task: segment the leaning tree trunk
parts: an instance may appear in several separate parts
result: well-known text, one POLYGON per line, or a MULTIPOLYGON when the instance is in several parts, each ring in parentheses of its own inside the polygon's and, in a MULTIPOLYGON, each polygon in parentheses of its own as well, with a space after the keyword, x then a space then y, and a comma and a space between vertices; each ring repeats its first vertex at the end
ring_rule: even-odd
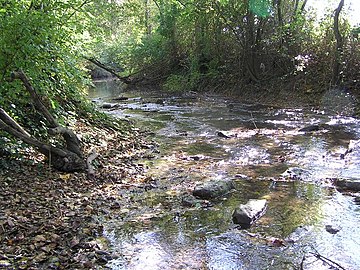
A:
POLYGON ((55 169, 66 172, 81 171, 86 169, 87 165, 83 157, 79 140, 73 131, 60 125, 44 105, 33 87, 24 73, 21 71, 12 73, 12 79, 20 79, 29 93, 34 105, 37 110, 44 115, 48 123, 49 129, 49 134, 53 135, 58 134, 62 135, 66 144, 64 148, 59 148, 40 141, 33 137, 27 132, 11 117, 0 107, 0 129, 4 130, 15 137, 36 148, 40 153, 44 154, 55 169))
POLYGON ((334 22, 334 32, 336 40, 336 45, 334 61, 333 67, 332 84, 333 85, 338 85, 340 81, 341 60, 341 58, 343 50, 343 39, 340 33, 339 26, 339 16, 341 11, 344 4, 344 0, 341 0, 336 10, 335 9, 334 22))

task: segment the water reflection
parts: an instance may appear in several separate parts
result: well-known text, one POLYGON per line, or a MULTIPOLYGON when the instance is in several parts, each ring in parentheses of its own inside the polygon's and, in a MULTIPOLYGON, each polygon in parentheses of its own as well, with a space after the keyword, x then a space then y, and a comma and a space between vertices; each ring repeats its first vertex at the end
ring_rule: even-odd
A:
POLYGON ((118 97, 119 94, 122 88, 121 89, 121 84, 116 80, 105 80, 101 81, 95 81, 94 84, 95 88, 89 88, 88 91, 88 95, 90 99, 104 99, 109 98, 118 97))
POLYGON ((297 269, 330 269, 328 265, 314 256, 315 251, 325 257, 337 262, 347 269, 360 269, 360 239, 360 210, 351 197, 338 192, 325 179, 339 177, 357 178, 360 173, 359 155, 341 159, 340 154, 344 153, 350 140, 360 138, 359 120, 351 117, 331 115, 323 111, 304 109, 275 109, 264 106, 238 103, 219 97, 159 97, 155 93, 123 92, 102 86, 97 91, 104 91, 91 94, 91 98, 101 97, 105 102, 115 96, 142 97, 121 102, 118 110, 110 111, 117 116, 134 118, 142 126, 156 133, 155 139, 160 143, 160 153, 156 159, 146 163, 149 167, 148 175, 154 178, 161 189, 145 192, 134 195, 130 213, 119 221, 105 223, 106 232, 114 249, 119 253, 119 259, 108 264, 111 269, 297 269), (188 194, 196 183, 213 179, 233 179, 237 190, 213 202, 209 208, 200 204, 190 208, 181 206, 181 195, 188 194), (255 198, 264 198, 268 200, 268 209, 265 215, 248 231, 240 231, 232 225, 231 216, 233 211, 239 204, 255 198), (298 168, 307 172, 300 180, 288 179, 281 174, 289 168, 298 168), (300 133, 299 129, 310 125, 319 125, 318 130, 300 133), (229 138, 221 138, 216 134, 220 129, 234 135, 229 138), (338 228, 339 232, 332 234, 326 230, 326 224, 338 228), (272 239, 276 239, 284 245, 275 246, 272 239))

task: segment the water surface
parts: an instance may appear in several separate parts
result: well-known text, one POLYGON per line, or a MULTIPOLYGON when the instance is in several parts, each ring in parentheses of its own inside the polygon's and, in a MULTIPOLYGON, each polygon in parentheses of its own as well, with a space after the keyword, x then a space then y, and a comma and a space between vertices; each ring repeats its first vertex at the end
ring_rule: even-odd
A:
POLYGON ((341 160, 340 155, 346 152, 349 141, 359 139, 359 120, 350 116, 339 115, 314 108, 276 108, 255 104, 244 104, 219 96, 185 94, 181 96, 168 96, 138 91, 123 91, 118 85, 101 82, 90 96, 100 104, 105 102, 118 104, 109 113, 121 118, 133 119, 141 128, 149 130, 154 134, 151 138, 159 143, 159 152, 154 151, 154 159, 138 161, 149 169, 146 174, 154 180, 153 188, 147 191, 139 191, 132 195, 128 209, 124 209, 118 220, 105 222, 105 235, 110 239, 112 248, 120 257, 107 265, 112 269, 291 269, 340 269, 360 269, 360 207, 354 201, 354 194, 342 193, 331 184, 334 178, 357 178, 360 172, 359 157, 355 152, 341 160), (193 207, 184 207, 181 202, 183 197, 188 195, 198 182, 228 179, 234 181, 236 189, 229 194, 210 202, 201 202, 193 207), (239 230, 232 222, 231 215, 236 207, 250 199, 267 198, 268 205, 267 213, 248 230, 239 230), (318 124, 319 130, 301 133, 300 128, 318 124), (327 225, 340 230, 335 234, 329 233, 326 229, 327 225), (289 169, 299 172, 295 177, 283 172, 289 169), (120 96, 130 98, 124 101, 111 100, 120 96), (228 134, 230 138, 222 138, 218 133, 228 134))

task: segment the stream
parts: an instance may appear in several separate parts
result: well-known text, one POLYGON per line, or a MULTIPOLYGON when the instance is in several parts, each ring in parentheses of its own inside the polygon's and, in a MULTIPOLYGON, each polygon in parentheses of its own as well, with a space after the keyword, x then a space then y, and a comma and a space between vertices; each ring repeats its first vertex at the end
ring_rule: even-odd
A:
POLYGON ((95 82, 96 88, 89 90, 89 97, 100 106, 107 107, 105 111, 117 117, 135 121, 138 127, 147 130, 156 147, 150 147, 151 157, 137 162, 145 168, 148 179, 147 188, 135 189, 127 195, 128 207, 121 210, 118 218, 104 223, 105 236, 109 239, 111 249, 119 256, 107 264, 108 269, 210 269, 214 270, 249 269, 360 269, 360 205, 356 203, 354 193, 338 191, 331 180, 340 178, 358 179, 360 172, 360 153, 353 153, 341 159, 350 141, 360 139, 360 121, 350 116, 342 115, 322 109, 304 108, 279 108, 253 104, 243 104, 223 96, 186 94, 179 96, 142 91, 125 91, 114 81, 95 82), (233 181, 236 189, 212 201, 202 201, 192 206, 184 206, 183 199, 190 194, 196 184, 223 179, 233 181), (265 198, 268 203, 266 213, 248 229, 242 231, 232 223, 232 213, 237 207, 251 199, 265 198), (317 127, 309 131, 300 129, 311 126, 317 127), (115 101, 120 96, 123 100, 115 101))

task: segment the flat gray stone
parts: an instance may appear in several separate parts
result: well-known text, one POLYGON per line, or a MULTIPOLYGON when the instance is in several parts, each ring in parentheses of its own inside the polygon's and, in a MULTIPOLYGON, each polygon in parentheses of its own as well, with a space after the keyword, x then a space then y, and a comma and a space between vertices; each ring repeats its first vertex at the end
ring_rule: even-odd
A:
POLYGON ((248 228, 265 213, 267 205, 267 201, 264 199, 251 199, 245 204, 241 204, 237 210, 236 208, 232 215, 233 221, 235 224, 239 224, 242 228, 248 228))
POLYGON ((205 199, 212 199, 218 197, 227 193, 232 189, 234 188, 234 185, 232 181, 228 180, 225 180, 221 181, 211 181, 195 186, 195 187, 193 191, 193 195, 198 198, 205 199))

